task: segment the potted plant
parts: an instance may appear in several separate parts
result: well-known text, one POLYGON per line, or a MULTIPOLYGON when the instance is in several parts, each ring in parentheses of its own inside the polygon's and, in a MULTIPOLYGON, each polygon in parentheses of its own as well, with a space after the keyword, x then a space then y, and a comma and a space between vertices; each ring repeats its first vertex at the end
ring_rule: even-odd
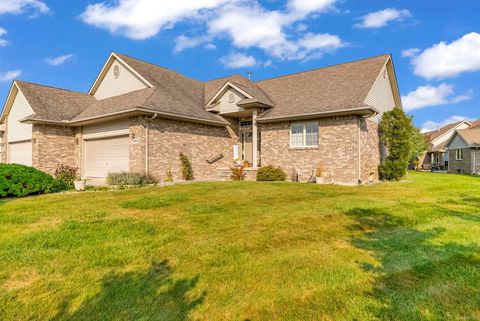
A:
POLYGON ((317 164, 316 171, 316 183, 318 184, 322 184, 324 183, 323 170, 323 165, 321 162, 317 164))
POLYGON ((74 182, 74 187, 76 191, 84 191, 86 188, 86 180, 81 178, 78 174, 74 182))

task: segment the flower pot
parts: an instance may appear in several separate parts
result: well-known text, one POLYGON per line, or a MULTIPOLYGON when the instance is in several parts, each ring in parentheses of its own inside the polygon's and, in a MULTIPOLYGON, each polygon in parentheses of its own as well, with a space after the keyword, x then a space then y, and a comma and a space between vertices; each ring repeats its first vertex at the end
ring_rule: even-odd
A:
POLYGON ((86 182, 85 180, 82 180, 78 181, 74 181, 74 186, 76 191, 84 191, 86 188, 86 182))
POLYGON ((324 178, 322 177, 318 177, 317 175, 316 180, 316 184, 324 184, 324 178))

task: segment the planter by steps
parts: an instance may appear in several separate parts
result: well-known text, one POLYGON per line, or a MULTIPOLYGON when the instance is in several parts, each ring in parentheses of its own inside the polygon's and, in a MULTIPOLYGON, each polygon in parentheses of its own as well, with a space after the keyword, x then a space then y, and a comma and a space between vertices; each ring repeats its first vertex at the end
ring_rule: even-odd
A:
POLYGON ((86 188, 86 180, 80 180, 78 181, 74 181, 74 187, 76 191, 84 191, 86 188))
POLYGON ((324 179, 323 177, 319 177, 317 176, 315 180, 316 182, 316 184, 324 184, 324 179))

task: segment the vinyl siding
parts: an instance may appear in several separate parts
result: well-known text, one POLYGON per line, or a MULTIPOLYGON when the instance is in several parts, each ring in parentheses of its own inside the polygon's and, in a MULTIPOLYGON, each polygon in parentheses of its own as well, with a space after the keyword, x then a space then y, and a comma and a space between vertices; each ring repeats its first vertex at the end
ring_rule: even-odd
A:
POLYGON ((119 61, 115 59, 111 66, 108 69, 104 77, 94 94, 94 97, 100 100, 103 99, 123 94, 142 89, 147 88, 146 84, 119 61), (119 66, 120 74, 118 78, 114 78, 114 66, 119 66))
POLYGON ((464 140, 458 135, 456 135, 450 143, 448 147, 449 150, 463 149, 468 147, 464 140))
POLYGON ((240 107, 236 104, 242 99, 246 97, 238 91, 233 88, 229 88, 225 93, 220 99, 220 112, 221 114, 226 113, 230 113, 235 112, 244 111, 244 107, 240 107), (235 98, 234 102, 230 102, 229 99, 230 94, 233 94, 235 98))
POLYGON ((383 113, 393 109, 395 106, 395 102, 391 85, 390 76, 387 68, 385 66, 380 73, 368 95, 364 102, 368 105, 374 107, 381 113, 370 118, 373 121, 377 123, 380 121, 383 113))
POLYGON ((11 108, 7 120, 8 136, 8 142, 12 142, 30 140, 32 137, 32 125, 20 123, 19 120, 24 118, 34 113, 28 102, 23 94, 19 91, 18 91, 15 98, 11 108))
POLYGON ((92 139, 106 137, 110 137, 124 135, 129 133, 129 129, 130 119, 124 119, 120 120, 102 123, 83 127, 83 139, 92 139))

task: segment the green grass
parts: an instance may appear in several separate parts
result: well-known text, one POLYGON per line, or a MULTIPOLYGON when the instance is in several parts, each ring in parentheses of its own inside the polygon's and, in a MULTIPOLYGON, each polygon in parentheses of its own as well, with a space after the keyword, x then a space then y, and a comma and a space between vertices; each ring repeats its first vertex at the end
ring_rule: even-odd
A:
POLYGON ((205 183, 115 191, 75 193, 41 196, 0 202, 0 320, 216 320, 480 320, 480 177, 410 172, 407 181, 363 187, 326 186, 288 183, 233 182, 205 183))

